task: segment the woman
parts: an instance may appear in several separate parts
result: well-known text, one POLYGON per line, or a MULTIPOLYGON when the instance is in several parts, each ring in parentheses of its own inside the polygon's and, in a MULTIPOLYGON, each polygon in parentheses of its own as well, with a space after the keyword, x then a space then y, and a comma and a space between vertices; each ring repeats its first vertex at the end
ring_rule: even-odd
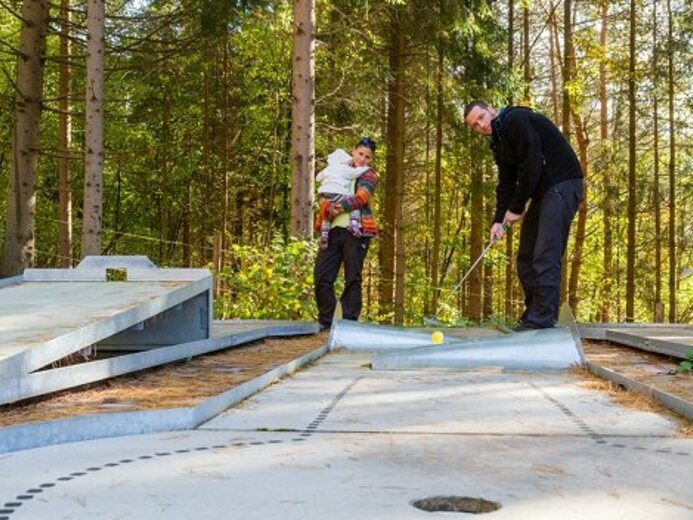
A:
MULTIPOLYGON (((371 238, 377 235, 378 229, 370 206, 370 202, 377 185, 377 174, 370 168, 354 181, 353 195, 341 196, 338 202, 323 198, 319 199, 320 213, 315 227, 319 230, 322 226, 323 218, 331 221, 326 248, 319 251, 314 269, 315 296, 318 309, 318 320, 322 331, 331 327, 336 304, 334 284, 343 262, 345 274, 345 287, 340 299, 344 319, 357 320, 362 309, 362 271, 371 238), (349 227, 350 215, 356 210, 360 210, 360 226, 358 230, 349 227)), ((376 143, 366 136, 358 142, 352 152, 352 166, 356 168, 370 166, 374 158, 376 143)))

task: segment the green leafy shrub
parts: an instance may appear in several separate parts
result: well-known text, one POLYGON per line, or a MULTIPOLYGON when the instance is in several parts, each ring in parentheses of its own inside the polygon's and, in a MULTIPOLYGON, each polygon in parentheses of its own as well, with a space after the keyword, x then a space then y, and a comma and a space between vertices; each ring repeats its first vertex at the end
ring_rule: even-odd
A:
POLYGON ((693 349, 687 353, 687 360, 682 361, 679 366, 678 371, 680 373, 690 374, 693 370, 693 349))
POLYGON ((316 312, 313 293, 313 267, 317 249, 316 242, 312 240, 301 241, 297 240, 286 242, 280 237, 275 237, 269 245, 261 245, 247 246, 235 245, 231 248, 233 256, 229 261, 230 266, 225 268, 217 276, 220 292, 215 303, 215 316, 220 319, 238 318, 243 319, 271 319, 316 320, 316 312))

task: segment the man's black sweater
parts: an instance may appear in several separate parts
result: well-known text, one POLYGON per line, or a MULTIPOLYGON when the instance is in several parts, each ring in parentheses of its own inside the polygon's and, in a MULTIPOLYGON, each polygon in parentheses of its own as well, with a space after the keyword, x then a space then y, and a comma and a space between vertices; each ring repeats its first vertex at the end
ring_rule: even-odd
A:
POLYGON ((509 107, 502 110, 492 123, 493 132, 489 141, 499 170, 499 180, 496 192, 496 211, 493 222, 502 222, 506 210, 522 215, 528 199, 539 200, 549 188, 565 180, 584 177, 581 166, 574 151, 559 129, 548 118, 525 107, 509 107))

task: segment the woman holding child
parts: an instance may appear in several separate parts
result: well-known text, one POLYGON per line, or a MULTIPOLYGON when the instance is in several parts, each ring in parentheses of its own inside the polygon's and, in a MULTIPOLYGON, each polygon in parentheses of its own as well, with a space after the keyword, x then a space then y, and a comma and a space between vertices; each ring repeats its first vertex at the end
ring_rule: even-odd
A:
POLYGON ((358 142, 350 155, 342 150, 338 150, 329 156, 328 165, 316 178, 320 183, 318 196, 320 209, 316 226, 320 233, 320 248, 314 269, 315 296, 318 309, 318 320, 322 331, 331 326, 336 304, 334 285, 342 264, 345 272, 345 285, 341 299, 343 319, 358 320, 362 306, 362 271, 370 240, 379 232, 369 203, 377 186, 377 175, 371 167, 377 144, 367 136, 358 142))

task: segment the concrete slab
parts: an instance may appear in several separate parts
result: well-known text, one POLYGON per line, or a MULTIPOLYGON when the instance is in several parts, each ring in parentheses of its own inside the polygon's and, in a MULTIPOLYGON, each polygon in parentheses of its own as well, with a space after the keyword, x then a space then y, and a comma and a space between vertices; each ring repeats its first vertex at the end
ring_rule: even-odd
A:
POLYGON ((657 323, 581 323, 577 325, 580 336, 585 339, 606 340, 606 335, 607 331, 637 332, 639 330, 645 329, 664 330, 669 329, 677 331, 683 331, 687 333, 693 333, 693 324, 679 324, 657 323))
POLYGON ((7 360, 0 365, 6 374, 33 371, 77 349, 99 341, 197 295, 201 289, 192 286, 187 282, 145 282, 134 284, 126 282, 29 282, 2 288, 0 294, 0 360, 7 360), (8 362, 15 356, 16 362, 8 362))
POLYGON ((0 457, 0 519, 47 518, 124 518, 287 519, 420 519, 433 517, 412 507, 411 501, 429 496, 452 495, 479 497, 500 502, 502 509, 487 516, 496 519, 690 519, 693 512, 693 489, 690 485, 693 440, 677 438, 675 423, 654 414, 624 409, 608 402, 602 395, 577 386, 568 374, 444 373, 425 371, 381 373, 362 367, 363 356, 330 354, 309 369, 271 387, 194 431, 103 440, 17 452, 0 457))
POLYGON ((627 331, 619 330, 606 330, 606 337, 607 340, 649 351, 663 354, 682 359, 687 359, 689 352, 693 351, 693 328, 661 328, 641 328, 627 331))
POLYGON ((610 403, 603 395, 581 388, 569 374, 503 373, 497 370, 482 370, 467 372, 434 371, 378 372, 367 369, 369 357, 364 353, 359 356, 330 355, 310 370, 299 373, 281 385, 281 391, 270 390, 260 394, 240 408, 231 409, 200 427, 204 429, 262 430, 302 429, 344 389, 354 384, 340 404, 320 426, 328 431, 352 431, 459 434, 583 435, 584 426, 580 421, 566 420, 566 412, 556 403, 561 403, 599 430, 600 435, 637 435, 645 429, 649 435, 669 435, 672 430, 672 422, 654 413, 634 413, 610 403))

